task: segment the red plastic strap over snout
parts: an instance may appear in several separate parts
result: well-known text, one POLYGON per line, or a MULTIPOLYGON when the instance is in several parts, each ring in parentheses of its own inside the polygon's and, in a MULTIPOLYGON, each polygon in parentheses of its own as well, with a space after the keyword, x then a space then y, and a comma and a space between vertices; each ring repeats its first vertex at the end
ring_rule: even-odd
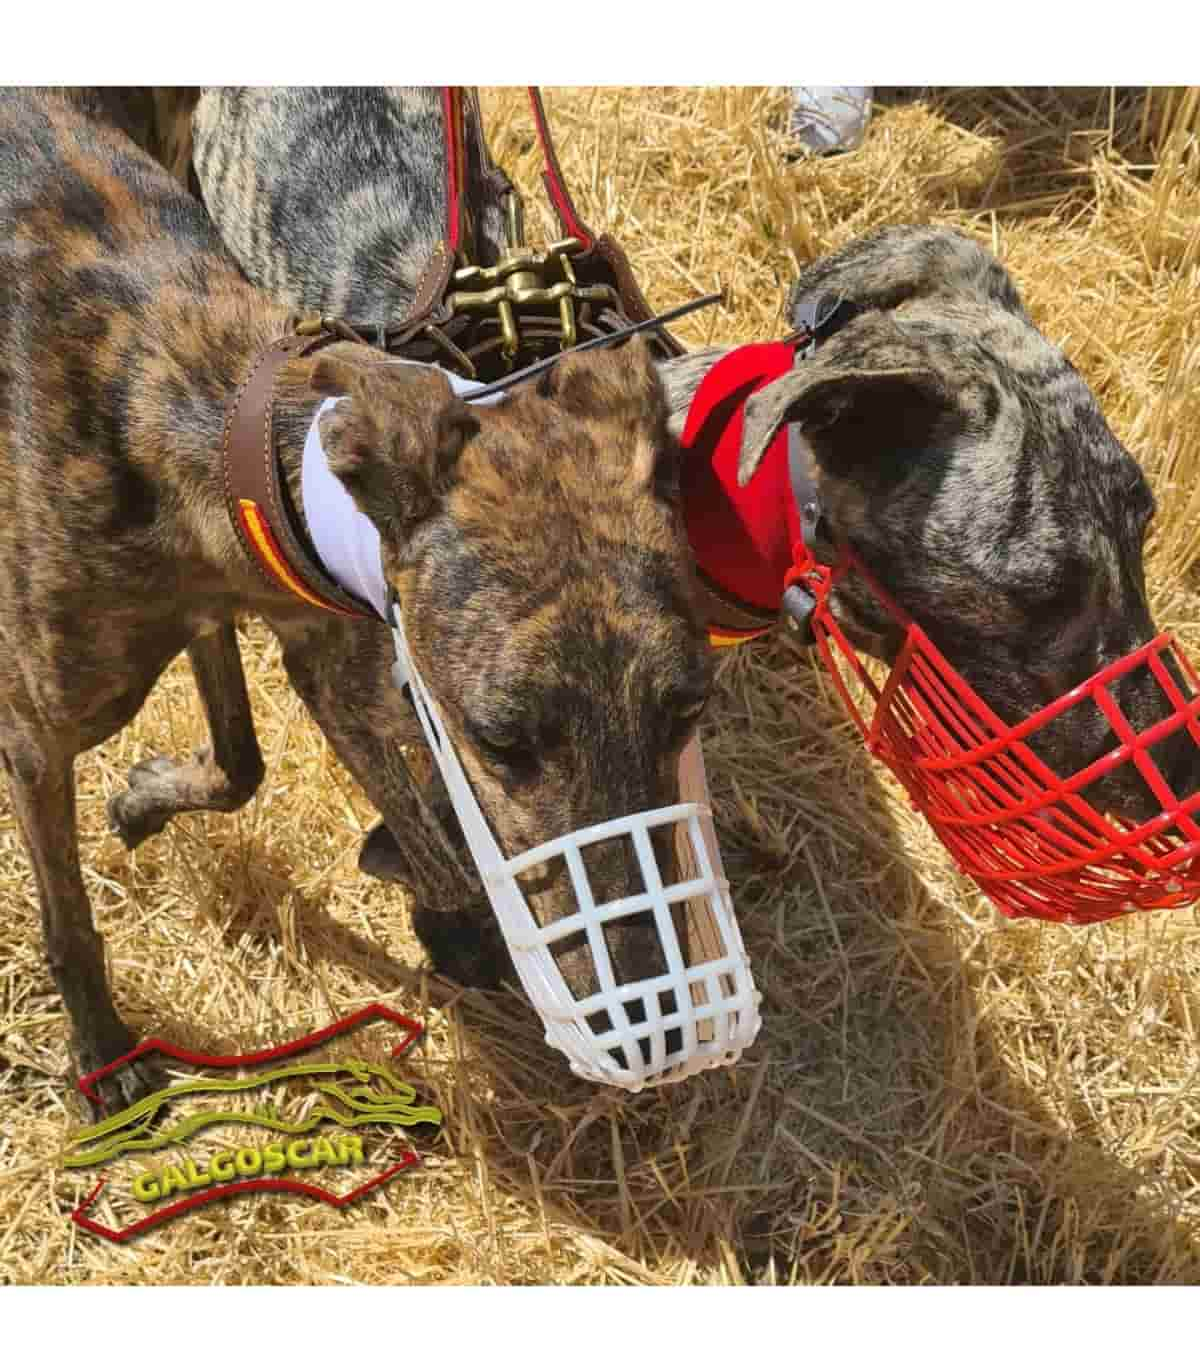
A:
POLYGON ((1177 772, 1200 777, 1200 677, 1170 634, 1161 634, 1013 726, 1004 723, 942 655, 921 628, 896 607, 851 553, 830 570, 801 555, 794 573, 818 597, 812 623, 817 645, 848 711, 861 730, 871 751, 890 767, 963 871, 976 881, 1003 915, 1085 925, 1134 911, 1180 907, 1200 898, 1200 791, 1179 796, 1152 751, 1171 740, 1177 772), (903 646, 881 687, 834 620, 827 598, 831 586, 851 573, 862 576, 904 630, 903 646), (1099 738, 1109 729, 1117 746, 1070 776, 1061 777, 1038 755, 1039 734, 1049 726, 1099 738), (1158 812, 1140 823, 1097 809, 1082 792, 1100 782, 1123 784, 1154 798, 1158 812), (1151 677, 1161 698, 1152 723, 1138 731, 1122 709, 1115 686, 1135 672, 1143 700, 1151 677), (1196 751, 1196 767, 1179 767, 1180 752, 1196 751))

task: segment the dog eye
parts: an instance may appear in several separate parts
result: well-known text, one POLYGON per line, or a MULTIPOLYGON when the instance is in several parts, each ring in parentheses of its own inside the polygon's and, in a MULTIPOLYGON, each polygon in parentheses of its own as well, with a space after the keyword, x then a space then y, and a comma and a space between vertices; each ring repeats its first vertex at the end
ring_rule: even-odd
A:
POLYGON ((468 721, 467 729, 473 744, 489 760, 514 768, 529 765, 536 762, 532 746, 520 727, 516 725, 502 725, 490 722, 486 724, 468 721))

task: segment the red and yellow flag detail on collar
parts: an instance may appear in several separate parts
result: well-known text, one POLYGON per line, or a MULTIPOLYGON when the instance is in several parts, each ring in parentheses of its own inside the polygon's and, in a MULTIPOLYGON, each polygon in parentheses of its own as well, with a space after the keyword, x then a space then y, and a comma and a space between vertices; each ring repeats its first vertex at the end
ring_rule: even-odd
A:
POLYGON ((316 607, 347 617, 360 617, 323 598, 303 583, 290 567, 257 503, 243 497, 239 502, 239 515, 243 530, 257 554, 261 565, 276 581, 293 594, 316 607))
POLYGON ((769 627, 757 629, 741 630, 710 624, 708 628, 708 636, 711 647, 718 649, 731 648, 740 646, 769 632, 769 627))

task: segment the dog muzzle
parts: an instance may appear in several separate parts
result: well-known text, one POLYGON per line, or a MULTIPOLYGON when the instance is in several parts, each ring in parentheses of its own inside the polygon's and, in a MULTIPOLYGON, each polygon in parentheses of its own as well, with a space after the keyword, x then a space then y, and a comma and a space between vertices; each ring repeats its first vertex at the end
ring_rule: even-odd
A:
POLYGON ((889 766, 963 871, 973 878, 1003 914, 1074 924, 1092 923, 1139 910, 1176 908, 1200 898, 1200 792, 1180 797, 1151 753, 1157 746, 1182 733, 1200 762, 1200 678, 1171 634, 1163 632, 1019 722, 1007 725, 957 672, 927 636, 883 591, 851 552, 830 569, 802 556, 789 578, 813 601, 809 625, 842 699, 872 753, 889 766), (860 575, 903 632, 902 647, 882 683, 862 660, 830 613, 829 594, 849 574, 860 575), (1088 766, 1062 777, 1037 756, 1037 734, 1051 723, 1072 713, 1100 712, 1116 745, 1088 766), (1160 808, 1150 820, 1135 821, 1097 810, 1083 792, 1124 769, 1153 794, 1160 808), (1149 672, 1162 699, 1155 723, 1138 731, 1119 703, 1119 682, 1136 673, 1143 688, 1149 672))
MULTIPOLYGON (((580 830, 510 858, 505 856, 486 822, 433 700, 409 656, 400 609, 383 575, 379 533, 330 471, 321 445, 319 420, 338 400, 326 399, 313 417, 303 454, 302 493, 312 539, 320 559, 338 585, 375 610, 393 631, 396 653, 393 675, 400 689, 407 687, 524 989, 546 1025, 546 1041, 564 1052, 578 1076, 634 1090, 683 1079, 703 1069, 735 1063, 760 1027, 759 1000, 732 907, 715 834, 699 740, 694 739, 681 756, 679 772, 681 803, 580 830), (617 982, 604 935, 608 924, 651 913, 665 974, 626 984, 617 982), (588 848, 616 841, 630 846, 644 890, 616 900, 596 903, 588 878, 588 848), (540 927, 525 900, 518 878, 542 864, 564 862, 575 897, 575 911, 540 927), (597 992, 581 1000, 574 998, 555 960, 567 941, 587 940, 597 992), (665 886, 655 855, 655 838, 672 840, 679 879, 665 886)), ((470 403, 498 403, 503 394, 447 373, 450 385, 470 403)))
POLYGON ((760 1025, 759 1000, 731 903, 713 826, 700 743, 695 737, 684 751, 680 766, 681 804, 622 817, 573 832, 511 857, 504 855, 483 814, 435 705, 408 653, 401 612, 393 600, 389 620, 396 644, 395 682, 407 686, 523 988, 545 1024, 547 1043, 565 1053, 574 1072, 585 1079, 631 1090, 681 1080, 704 1069, 733 1064, 756 1037, 760 1025), (651 912, 666 973, 629 983, 618 983, 604 936, 608 923, 651 912), (587 874, 589 847, 615 841, 630 845, 641 874, 643 890, 597 904, 587 874), (534 917, 517 878, 557 859, 565 863, 574 893, 575 909, 541 926, 534 917), (598 990, 580 1000, 572 993, 556 961, 556 951, 585 937, 598 990), (679 879, 665 886, 655 852, 654 837, 674 842, 679 879))
MULTIPOLYGON (((1178 795, 1159 762, 1167 743, 1173 775, 1200 775, 1200 679, 1171 634, 1160 634, 1019 722, 1007 725, 952 666, 922 629, 891 599, 851 550, 844 548, 829 566, 811 554, 821 514, 801 433, 784 424, 745 487, 737 478, 746 400, 804 360, 804 354, 837 319, 838 302, 814 299, 804 349, 794 342, 751 345, 730 352, 706 376, 693 400, 684 433, 684 515, 701 574, 729 600, 764 617, 790 616, 814 642, 869 750, 892 770, 962 870, 974 879, 1002 913, 1078 925, 1135 911, 1180 907, 1200 898, 1200 793, 1178 795), (847 576, 862 577, 893 622, 902 646, 890 670, 867 666, 839 627, 830 608, 831 591, 847 576), (1114 743, 1104 755, 1067 777, 1057 774, 1038 754, 1038 733, 1065 716, 1114 743), (1085 796, 1098 781, 1124 781, 1154 796, 1159 808, 1150 820, 1137 821, 1099 810, 1085 796), (1137 673, 1140 718, 1156 718, 1139 732, 1120 705, 1121 682, 1137 673), (1159 709, 1145 708, 1151 678, 1159 696, 1159 709)), ((713 641, 722 626, 723 602, 710 596, 713 641)))

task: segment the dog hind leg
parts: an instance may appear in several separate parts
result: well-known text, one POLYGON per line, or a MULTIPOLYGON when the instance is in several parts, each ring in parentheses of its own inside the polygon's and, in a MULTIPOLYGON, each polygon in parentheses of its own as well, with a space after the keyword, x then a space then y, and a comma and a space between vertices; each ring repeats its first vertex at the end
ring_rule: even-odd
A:
POLYGON ((130 850, 163 828, 173 815, 196 810, 235 811, 254 795, 265 770, 256 735, 234 625, 225 623, 217 632, 196 638, 187 649, 208 722, 211 743, 196 750, 191 760, 183 763, 159 755, 139 763, 129 771, 129 788, 109 800, 108 811, 110 825, 130 850))

